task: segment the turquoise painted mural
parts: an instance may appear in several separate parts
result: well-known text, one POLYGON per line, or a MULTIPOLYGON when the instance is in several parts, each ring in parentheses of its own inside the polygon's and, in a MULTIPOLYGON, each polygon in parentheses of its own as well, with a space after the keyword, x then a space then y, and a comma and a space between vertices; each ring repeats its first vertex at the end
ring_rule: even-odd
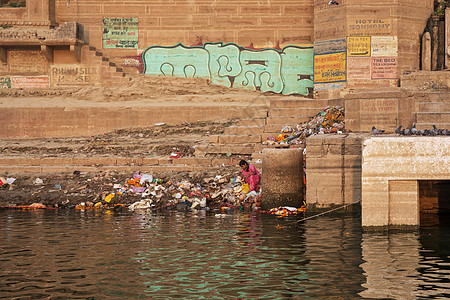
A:
POLYGON ((144 66, 143 74, 169 76, 207 78, 215 84, 238 88, 285 94, 297 94, 308 95, 312 93, 313 87, 313 65, 314 55, 312 46, 287 46, 282 49, 269 48, 263 49, 250 49, 231 43, 226 44, 219 43, 206 43, 202 46, 186 46, 179 44, 172 46, 152 46, 143 51, 142 58, 144 66))

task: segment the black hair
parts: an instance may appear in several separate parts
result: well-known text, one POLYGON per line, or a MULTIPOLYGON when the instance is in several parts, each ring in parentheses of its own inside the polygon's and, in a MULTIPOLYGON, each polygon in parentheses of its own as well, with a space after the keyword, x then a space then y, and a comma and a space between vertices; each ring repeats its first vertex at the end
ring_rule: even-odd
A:
POLYGON ((248 165, 248 164, 245 160, 241 160, 239 163, 239 167, 240 166, 248 165))

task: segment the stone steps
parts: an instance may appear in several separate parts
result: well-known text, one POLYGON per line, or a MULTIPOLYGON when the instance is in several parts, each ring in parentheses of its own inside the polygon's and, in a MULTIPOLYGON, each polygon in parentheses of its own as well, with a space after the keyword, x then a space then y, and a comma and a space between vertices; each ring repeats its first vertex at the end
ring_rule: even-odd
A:
POLYGON ((230 126, 226 128, 225 129, 224 134, 229 135, 259 135, 263 133, 264 131, 264 126, 230 126))
POLYGON ((416 128, 420 130, 429 129, 433 129, 433 125, 440 129, 445 129, 450 130, 450 123, 417 123, 416 126, 416 128))
POLYGON ((420 102, 418 106, 420 112, 446 112, 450 111, 450 100, 447 102, 420 102))
POLYGON ((255 143, 261 143, 261 134, 257 135, 230 135, 224 134, 222 135, 214 135, 210 136, 210 142, 217 144, 223 145, 228 144, 235 144, 250 143, 248 144, 255 143))
POLYGON ((314 108, 323 109, 327 104, 324 106, 324 102, 328 103, 327 100, 313 100, 309 98, 302 98, 298 99, 287 99, 285 100, 281 99, 271 100, 270 103, 270 108, 272 109, 283 108, 302 108, 309 109, 314 108))
POLYGON ((83 46, 82 55, 82 62, 88 63, 91 65, 96 65, 100 66, 100 71, 102 79, 100 84, 103 86, 112 86, 120 84, 124 84, 129 83, 130 79, 121 67, 117 67, 116 63, 112 62, 109 58, 104 56, 102 52, 98 51, 95 47, 89 46, 85 45, 87 46, 83 46))
POLYGON ((266 120, 266 124, 269 125, 282 124, 280 125, 293 124, 298 124, 310 121, 311 117, 291 116, 284 116, 280 117, 268 117, 266 120))
POLYGON ((266 123, 265 118, 256 118, 252 119, 242 119, 238 121, 237 125, 240 126, 264 126, 266 123))
POLYGON ((450 123, 450 112, 419 112, 417 113, 416 114, 416 122, 417 124, 428 123, 430 124, 435 123, 450 123))
POLYGON ((306 117, 311 118, 324 108, 325 107, 322 107, 318 108, 270 108, 269 115, 269 117, 282 117, 291 116, 306 117))
POLYGON ((9 174, 20 173, 51 173, 64 172, 73 173, 73 171, 95 172, 115 170, 116 171, 152 171, 156 172, 169 171, 188 171, 203 170, 216 167, 233 166, 239 162, 239 159, 226 157, 222 158, 206 157, 182 157, 177 159, 173 159, 165 157, 141 157, 137 158, 123 157, 83 157, 61 158, 15 157, 5 157, 0 159, 0 172, 8 172, 9 174))

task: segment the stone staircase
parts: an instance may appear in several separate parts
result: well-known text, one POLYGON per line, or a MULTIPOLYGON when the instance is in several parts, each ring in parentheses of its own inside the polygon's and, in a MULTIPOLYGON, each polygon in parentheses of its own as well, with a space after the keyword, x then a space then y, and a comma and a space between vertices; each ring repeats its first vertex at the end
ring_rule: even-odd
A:
POLYGON ((270 135, 275 137, 279 135, 283 127, 288 126, 295 128, 296 125, 309 121, 319 112, 329 105, 342 105, 342 100, 337 99, 329 100, 316 100, 308 98, 292 97, 287 97, 284 99, 272 99, 267 110, 254 118, 243 119, 239 120, 237 124, 227 127, 223 135, 216 135, 210 136, 209 144, 197 146, 195 154, 198 157, 210 155, 238 155, 255 160, 262 158, 261 152, 264 148, 283 147, 290 147, 287 145, 277 145, 271 146, 262 144, 270 135))
POLYGON ((432 129, 433 124, 434 125, 442 129, 450 129, 450 92, 433 92, 435 93, 430 93, 424 98, 419 100, 416 104, 417 110, 415 113, 415 121, 417 129, 432 129))
POLYGON ((411 94, 413 94, 411 98, 415 101, 413 109, 414 109, 413 123, 416 123, 416 128, 421 129, 432 129, 433 124, 434 125, 442 129, 450 129, 450 72, 446 70, 441 71, 419 71, 402 75, 400 79, 400 86, 411 94))
POLYGON ((100 71, 100 80, 96 86, 115 86, 128 83, 130 80, 130 78, 124 71, 121 67, 117 67, 116 63, 113 62, 101 52, 94 47, 89 45, 83 45, 81 52, 81 64, 88 64, 92 66, 98 66, 100 71))

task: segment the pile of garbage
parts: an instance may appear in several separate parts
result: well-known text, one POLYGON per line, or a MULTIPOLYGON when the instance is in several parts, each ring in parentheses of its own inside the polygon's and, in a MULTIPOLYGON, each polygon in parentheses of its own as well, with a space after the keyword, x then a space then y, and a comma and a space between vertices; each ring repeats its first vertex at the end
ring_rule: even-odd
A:
POLYGON ((249 192, 248 184, 243 181, 240 177, 234 177, 231 175, 218 175, 214 177, 205 178, 200 182, 194 183, 188 180, 175 181, 165 178, 156 178, 149 174, 143 174, 140 172, 135 172, 132 177, 121 183, 115 183, 113 186, 114 191, 110 193, 104 193, 98 198, 96 202, 90 201, 79 203, 75 208, 80 209, 107 208, 123 206, 122 200, 129 195, 140 196, 141 200, 135 202, 129 205, 125 205, 131 210, 146 209, 172 209, 183 210, 218 208, 225 209, 229 209, 245 207, 256 209, 257 200, 260 194, 254 191, 249 192))
POLYGON ((282 128, 281 132, 277 137, 269 136, 267 140, 262 143, 266 145, 283 144, 302 144, 308 136, 317 134, 340 133, 344 131, 345 127, 344 118, 344 108, 340 106, 329 106, 320 112, 308 122, 297 125, 295 129, 290 126, 286 126, 282 128))

